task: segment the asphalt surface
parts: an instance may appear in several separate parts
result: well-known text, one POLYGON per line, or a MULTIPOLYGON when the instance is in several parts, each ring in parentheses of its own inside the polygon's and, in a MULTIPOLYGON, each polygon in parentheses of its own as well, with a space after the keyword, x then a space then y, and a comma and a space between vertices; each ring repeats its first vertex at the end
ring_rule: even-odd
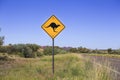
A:
POLYGON ((93 62, 96 62, 94 63, 99 64, 109 69, 110 69, 111 75, 113 79, 114 80, 120 80, 120 58, 109 57, 101 56, 92 56, 86 55, 82 55, 83 57, 88 58, 93 62))

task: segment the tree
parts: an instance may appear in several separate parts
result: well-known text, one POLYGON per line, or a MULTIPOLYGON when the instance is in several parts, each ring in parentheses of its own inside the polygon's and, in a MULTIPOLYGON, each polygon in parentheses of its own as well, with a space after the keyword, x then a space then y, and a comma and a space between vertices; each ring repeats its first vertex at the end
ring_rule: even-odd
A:
POLYGON ((26 47, 23 51, 24 57, 27 58, 31 58, 35 57, 33 54, 33 52, 31 48, 30 47, 26 47))
POLYGON ((78 52, 77 48, 72 48, 68 50, 73 53, 77 53, 78 52))
MULTIPOLYGON (((4 42, 4 36, 0 36, 0 52, 5 53, 7 51, 7 47, 6 46, 2 46, 4 42)), ((0 30, 1 32, 1 28, 0 30)))
POLYGON ((35 44, 26 44, 26 46, 31 48, 34 52, 38 50, 40 47, 39 45, 35 44))
POLYGON ((90 49, 83 47, 78 47, 78 52, 81 53, 89 53, 90 51, 90 49))
MULTIPOLYGON (((4 42, 4 36, 0 36, 0 46, 2 46, 4 42)), ((0 30, 1 32, 1 28, 0 30)))
POLYGON ((112 53, 112 49, 110 48, 107 50, 110 55, 112 53))
POLYGON ((2 46, 4 42, 4 36, 0 36, 0 46, 2 46))

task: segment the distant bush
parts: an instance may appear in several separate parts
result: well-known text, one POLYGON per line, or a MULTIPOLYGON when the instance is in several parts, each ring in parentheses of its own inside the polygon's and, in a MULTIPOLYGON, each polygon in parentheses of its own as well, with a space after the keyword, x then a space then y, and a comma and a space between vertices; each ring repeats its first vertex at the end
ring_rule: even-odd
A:
POLYGON ((23 54, 25 58, 31 58, 35 57, 33 54, 33 52, 31 48, 29 47, 25 47, 24 51, 23 49, 23 54))
POLYGON ((112 49, 110 47, 108 50, 109 55, 110 54, 112 54, 112 49))
POLYGON ((59 54, 63 54, 67 53, 67 51, 63 49, 59 48, 58 47, 57 51, 59 54))
POLYGON ((27 47, 31 48, 33 52, 37 51, 40 47, 39 45, 33 44, 26 44, 27 47))
POLYGON ((69 52, 76 53, 91 53, 91 50, 87 48, 83 47, 79 47, 77 48, 71 48, 70 47, 69 52))
POLYGON ((69 52, 76 53, 78 52, 77 48, 71 48, 70 47, 69 52))
POLYGON ((116 53, 120 55, 120 49, 118 49, 117 48, 116 53))
POLYGON ((36 56, 39 57, 43 56, 44 55, 43 52, 37 52, 39 51, 35 52, 36 56))
MULTIPOLYGON (((57 54, 64 54, 68 52, 62 49, 63 48, 56 47, 54 48, 54 52, 55 56, 57 54)), ((52 47, 48 46, 44 49, 44 52, 43 50, 44 55, 52 55, 52 47)))
POLYGON ((46 55, 51 55, 52 53, 52 47, 46 47, 43 52, 45 56, 46 55))
POLYGON ((5 52, 9 54, 19 55, 19 56, 27 58, 32 58, 37 57, 37 53, 36 55, 37 50, 41 47, 39 45, 33 44, 13 44, 15 45, 10 44, 10 45, 6 47, 4 46, 0 46, 0 52, 5 52), (4 49, 4 47, 5 47, 5 48, 4 49))
POLYGON ((116 49, 118 50, 112 50, 112 54, 119 54, 120 56, 120 49, 116 49))
POLYGON ((5 37, 4 36, 0 36, 0 46, 2 46, 4 42, 5 37))
POLYGON ((7 53, 7 46, 0 46, 0 52, 3 53, 7 53))
POLYGON ((79 53, 90 53, 90 49, 83 47, 79 47, 78 50, 79 53))

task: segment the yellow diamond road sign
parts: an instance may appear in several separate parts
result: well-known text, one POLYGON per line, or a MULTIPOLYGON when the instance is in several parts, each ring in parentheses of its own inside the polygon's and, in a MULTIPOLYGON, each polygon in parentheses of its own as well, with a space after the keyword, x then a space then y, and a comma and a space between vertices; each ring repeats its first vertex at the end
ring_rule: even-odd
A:
POLYGON ((53 15, 41 26, 44 31, 52 38, 55 38, 65 27, 63 24, 56 16, 53 15))

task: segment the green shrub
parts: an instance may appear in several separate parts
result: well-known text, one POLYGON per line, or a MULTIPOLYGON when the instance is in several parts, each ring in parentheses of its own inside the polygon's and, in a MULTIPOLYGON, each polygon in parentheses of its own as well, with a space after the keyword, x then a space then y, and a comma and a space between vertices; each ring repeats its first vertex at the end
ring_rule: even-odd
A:
POLYGON ((25 58, 34 58, 35 56, 33 53, 32 49, 30 47, 26 47, 24 51, 23 52, 25 58))
POLYGON ((108 48, 108 53, 111 54, 112 54, 112 49, 110 48, 108 48))
POLYGON ((3 48, 3 46, 0 49, 2 53, 3 51, 7 51, 8 54, 14 54, 14 55, 18 55, 22 57, 25 57, 25 58, 33 58, 37 56, 36 53, 37 52, 40 46, 35 44, 14 44, 13 46, 12 44, 8 45, 7 47, 5 46, 5 48, 4 49, 2 49, 3 48), (6 49, 6 48, 8 48, 6 49), (5 50, 4 49, 5 49, 5 50))
POLYGON ((37 52, 39 51, 35 52, 36 56, 39 57, 43 56, 43 52, 37 52))
POLYGON ((70 47, 69 52, 76 53, 78 52, 77 48, 71 48, 70 47))
POLYGON ((7 46, 0 46, 0 52, 2 53, 6 53, 7 51, 7 46))
POLYGON ((43 52, 45 56, 46 55, 51 55, 52 53, 52 47, 46 47, 43 52))
POLYGON ((67 51, 62 49, 57 49, 58 51, 58 53, 63 54, 67 53, 67 51))
MULTIPOLYGON (((56 47, 54 48, 54 52, 55 56, 57 54, 63 54, 68 53, 66 51, 60 48, 56 47)), ((46 55, 52 55, 52 47, 46 47, 43 52, 45 56, 46 55)))

